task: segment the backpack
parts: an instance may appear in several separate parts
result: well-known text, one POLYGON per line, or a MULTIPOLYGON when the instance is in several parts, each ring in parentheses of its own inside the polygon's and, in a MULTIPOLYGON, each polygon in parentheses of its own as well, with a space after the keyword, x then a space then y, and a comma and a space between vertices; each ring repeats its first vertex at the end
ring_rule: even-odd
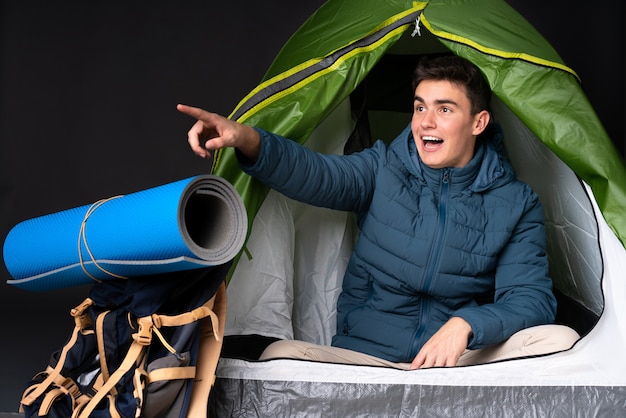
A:
POLYGON ((74 330, 64 347, 52 354, 48 368, 33 377, 25 389, 19 409, 27 417, 165 417, 206 416, 208 397, 215 378, 215 370, 221 349, 226 306, 225 279, 230 263, 221 266, 119 280, 106 280, 93 285, 87 299, 70 311, 75 323, 74 330))

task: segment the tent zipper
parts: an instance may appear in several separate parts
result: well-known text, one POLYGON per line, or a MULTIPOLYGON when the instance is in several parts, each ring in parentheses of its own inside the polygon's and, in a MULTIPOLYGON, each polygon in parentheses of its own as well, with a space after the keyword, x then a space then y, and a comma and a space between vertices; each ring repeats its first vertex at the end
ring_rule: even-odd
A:
POLYGON ((418 22, 418 18, 422 12, 422 8, 411 12, 394 20, 390 19, 390 23, 380 28, 374 32, 339 49, 320 59, 312 60, 296 67, 298 71, 292 71, 281 74, 263 82, 240 102, 229 118, 243 123, 247 118, 247 114, 258 111, 257 108, 273 97, 281 94, 296 85, 303 83, 308 79, 313 79, 315 74, 326 71, 336 66, 338 62, 345 59, 359 49, 365 50, 369 47, 391 35, 396 30, 404 26, 408 27, 413 24, 418 22))

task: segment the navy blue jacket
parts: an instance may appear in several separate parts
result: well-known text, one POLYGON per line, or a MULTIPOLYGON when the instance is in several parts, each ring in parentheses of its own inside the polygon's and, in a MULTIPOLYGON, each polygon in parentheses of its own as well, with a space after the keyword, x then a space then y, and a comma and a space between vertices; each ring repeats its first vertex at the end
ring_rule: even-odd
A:
POLYGON ((388 147, 380 140, 369 149, 348 156, 322 155, 279 136, 258 129, 262 139, 259 159, 254 165, 239 157, 244 171, 290 197, 313 205, 356 212, 360 233, 347 269, 337 307, 337 329, 331 345, 366 353, 395 362, 411 362, 425 342, 452 316, 461 317, 469 323, 473 332, 467 348, 476 349, 499 343, 523 328, 553 322, 556 308, 548 266, 542 208, 536 195, 528 185, 518 180, 502 149, 500 130, 492 126, 492 139, 479 141, 474 158, 463 168, 432 169, 424 165, 419 158, 409 126, 388 147))

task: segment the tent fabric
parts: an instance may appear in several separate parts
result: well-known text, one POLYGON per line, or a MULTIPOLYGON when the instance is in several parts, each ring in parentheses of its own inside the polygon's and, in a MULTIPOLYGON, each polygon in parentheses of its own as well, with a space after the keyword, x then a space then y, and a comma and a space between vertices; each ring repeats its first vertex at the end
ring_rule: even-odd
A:
MULTIPOLYGON (((597 318, 601 315, 604 303, 601 286, 603 272, 602 259, 596 216, 589 216, 595 214, 588 191, 581 185, 581 181, 570 168, 545 146, 513 112, 499 100, 495 99, 492 104, 493 117, 506 133, 515 133, 505 140, 506 152, 513 165, 518 178, 530 184, 539 197, 543 205, 548 247, 547 252, 549 260, 550 272, 554 287, 571 299, 590 310, 597 318)), ((571 323, 582 334, 587 332, 586 328, 580 328, 571 323)))
POLYGON ((122 196, 117 196, 87 205, 23 221, 11 229, 4 242, 4 260, 13 279, 6 283, 29 290, 43 291, 89 283, 94 281, 148 275, 224 264, 233 259, 243 246, 247 230, 247 218, 244 204, 234 188, 222 178, 212 175, 201 175, 122 196))
MULTIPOLYGON (((336 304, 345 270, 352 250, 356 232, 355 222, 351 214, 330 209, 313 207, 287 198, 274 191, 270 191, 258 212, 246 247, 251 255, 240 259, 233 274, 235 278, 229 282, 228 293, 232 298, 226 320, 227 335, 262 334, 266 336, 282 339, 299 339, 329 345, 335 328, 336 304)), ((324 153, 340 154, 351 131, 350 106, 345 102, 318 126, 307 142, 307 146, 324 153)))
MULTIPOLYGON (((398 0, 381 3, 347 1, 328 1, 287 42, 268 71, 264 80, 237 106, 231 117, 243 123, 257 126, 304 143, 314 127, 335 107, 341 103, 404 32, 415 27, 416 21, 421 31, 431 31, 451 51, 472 61, 483 70, 493 90, 543 142, 594 189, 603 214, 622 243, 626 244, 626 220, 620 213, 626 205, 626 167, 586 97, 574 71, 565 65, 551 46, 522 16, 501 0, 468 0, 415 2, 398 0), (311 74, 287 86, 282 82, 295 74, 306 70, 311 74), (365 45, 359 42, 377 36, 381 38, 365 45), (339 51, 343 51, 340 59, 327 60, 339 51), (260 91, 267 92, 261 97, 257 96, 260 91)), ((232 150, 216 155, 214 172, 229 179, 242 194, 252 220, 267 191, 238 170, 232 150)), ((415 42, 414 53, 420 54, 420 44, 415 42)))
MULTIPOLYGON (((360 120, 369 118, 370 132, 398 131, 410 121, 410 108, 405 115, 392 109, 360 106, 357 91, 372 93, 375 75, 388 57, 451 53, 465 57, 480 67, 494 91, 493 114, 505 133, 505 148, 520 178, 528 182, 538 194, 545 209, 550 271, 556 290, 564 295, 559 314, 563 322, 576 328, 583 336, 570 350, 549 355, 475 366, 412 371, 289 360, 256 361, 248 357, 220 359, 211 405, 215 416, 362 416, 366 414, 385 416, 452 416, 611 416, 620 414, 626 405, 626 369, 620 360, 626 348, 625 308, 620 298, 626 293, 626 217, 626 167, 584 94, 577 75, 538 32, 502 0, 361 1, 353 0, 329 0, 286 43, 260 84, 233 111, 231 118, 276 132, 320 152, 341 154, 359 127, 360 120), (574 306, 590 315, 584 322, 562 310, 574 306)), ((295 339, 327 344, 334 333, 334 306, 356 229, 350 215, 304 207, 270 191, 241 172, 231 151, 225 151, 215 159, 215 172, 230 180, 243 196, 250 220, 250 235, 246 246, 250 255, 235 262, 228 288, 230 302, 225 333, 236 337, 257 334, 274 338, 295 339)))

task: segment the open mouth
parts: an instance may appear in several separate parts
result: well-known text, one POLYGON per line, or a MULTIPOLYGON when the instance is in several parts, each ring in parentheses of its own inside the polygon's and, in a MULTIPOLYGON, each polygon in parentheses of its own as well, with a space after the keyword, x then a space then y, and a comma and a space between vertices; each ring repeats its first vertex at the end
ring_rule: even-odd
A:
POLYGON ((435 149, 439 147, 444 143, 443 139, 437 137, 431 136, 423 136, 422 139, 424 146, 425 149, 435 149))

